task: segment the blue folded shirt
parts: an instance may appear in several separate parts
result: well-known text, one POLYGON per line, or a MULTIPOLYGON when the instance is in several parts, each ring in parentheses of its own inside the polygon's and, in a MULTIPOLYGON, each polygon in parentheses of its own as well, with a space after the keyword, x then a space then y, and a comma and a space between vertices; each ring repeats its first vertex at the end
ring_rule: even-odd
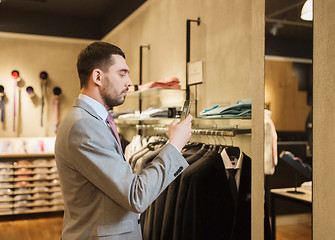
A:
POLYGON ((200 114, 203 118, 250 118, 251 116, 251 106, 252 102, 251 99, 243 99, 241 100, 240 100, 235 104, 228 106, 223 107, 219 107, 219 105, 217 105, 208 109, 201 111, 200 114))

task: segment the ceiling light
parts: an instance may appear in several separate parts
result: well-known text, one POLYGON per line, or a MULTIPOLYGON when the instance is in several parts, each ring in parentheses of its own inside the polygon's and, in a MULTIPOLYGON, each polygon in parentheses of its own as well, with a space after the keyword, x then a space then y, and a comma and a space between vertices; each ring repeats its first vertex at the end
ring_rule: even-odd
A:
POLYGON ((304 4, 301 11, 301 19, 308 21, 312 21, 313 19, 313 0, 307 0, 304 4))

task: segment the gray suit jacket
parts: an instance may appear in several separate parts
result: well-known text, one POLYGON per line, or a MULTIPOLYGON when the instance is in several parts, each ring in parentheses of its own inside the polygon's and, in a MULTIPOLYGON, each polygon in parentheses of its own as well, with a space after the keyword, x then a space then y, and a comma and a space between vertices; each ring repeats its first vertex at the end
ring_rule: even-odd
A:
POLYGON ((188 165, 186 161, 174 146, 167 144, 151 164, 138 175, 134 174, 129 164, 125 161, 122 151, 112 133, 105 123, 89 105, 80 99, 76 99, 73 108, 61 123, 58 130, 55 148, 56 159, 64 200, 64 217, 62 235, 62 240, 89 239, 108 239, 112 240, 121 239, 141 240, 142 238, 139 222, 139 213, 143 212, 188 165))

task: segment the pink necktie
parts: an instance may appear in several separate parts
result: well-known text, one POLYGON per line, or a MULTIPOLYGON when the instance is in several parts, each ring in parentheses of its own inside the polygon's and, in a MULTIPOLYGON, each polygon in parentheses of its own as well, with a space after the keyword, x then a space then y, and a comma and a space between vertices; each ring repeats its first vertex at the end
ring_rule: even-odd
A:
POLYGON ((111 129, 113 134, 120 146, 121 148, 121 143, 119 137, 115 123, 112 116, 109 114, 108 113, 107 119, 106 119, 111 129))

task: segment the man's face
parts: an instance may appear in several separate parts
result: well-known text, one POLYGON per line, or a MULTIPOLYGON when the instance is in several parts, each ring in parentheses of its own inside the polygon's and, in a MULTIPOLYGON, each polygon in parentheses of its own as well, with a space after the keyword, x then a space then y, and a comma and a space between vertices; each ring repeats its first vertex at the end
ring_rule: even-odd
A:
POLYGON ((103 80, 100 94, 105 106, 107 106, 109 110, 114 107, 122 104, 125 100, 126 95, 129 87, 132 83, 129 77, 129 69, 123 57, 119 55, 113 55, 114 60, 114 64, 109 67, 108 72, 103 72, 103 80))

